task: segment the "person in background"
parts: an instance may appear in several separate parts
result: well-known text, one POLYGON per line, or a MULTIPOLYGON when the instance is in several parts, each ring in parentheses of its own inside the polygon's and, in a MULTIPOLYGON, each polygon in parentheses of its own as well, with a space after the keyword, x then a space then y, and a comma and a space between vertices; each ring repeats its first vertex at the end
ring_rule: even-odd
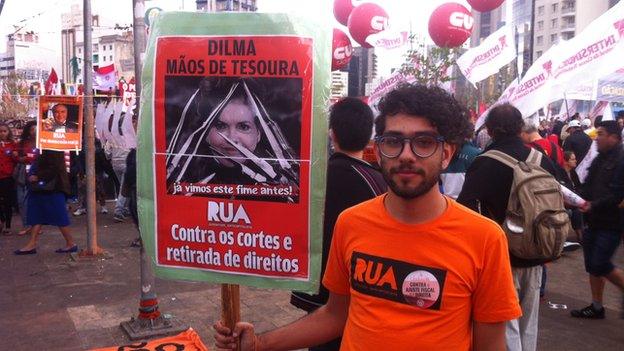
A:
POLYGON ((583 159, 589 150, 591 146, 592 142, 591 138, 586 134, 582 130, 580 121, 576 119, 569 122, 568 128, 569 136, 565 140, 563 146, 564 151, 573 151, 575 154, 578 163, 582 162, 583 159))
MULTIPOLYGON (((339 214, 348 208, 380 195, 386 191, 387 186, 380 172, 362 159, 364 150, 370 141, 373 127, 373 112, 367 104, 356 98, 345 98, 332 105, 329 118, 330 137, 334 152, 328 160, 323 239, 322 268, 323 275, 327 262, 333 230, 339 214)), ((321 286, 318 294, 312 295, 294 291, 291 298, 291 304, 310 313, 327 303, 329 292, 325 287, 321 286)), ((321 345, 309 349, 315 351, 339 350, 341 337, 321 345)))
POLYGON ((483 127, 480 127, 476 134, 476 141, 475 143, 476 147, 482 150, 486 148, 491 142, 491 138, 488 133, 486 127, 485 129, 485 125, 481 126, 483 127))
MULTIPOLYGON (((116 178, 120 185, 116 195, 117 195, 113 215, 114 220, 122 223, 129 214, 128 205, 128 199, 123 194, 121 188, 124 182, 124 177, 126 170, 126 162, 129 150, 123 146, 117 145, 114 140, 111 139, 106 143, 105 148, 107 158, 110 162, 116 178)), ((118 126, 113 126, 114 128, 118 126)))
MULTIPOLYGON (((588 128, 584 129, 584 132, 593 140, 595 140, 597 136, 597 126, 601 123, 603 116, 599 114, 594 120, 593 126, 590 127, 592 128, 588 128)), ((589 123, 591 126, 591 121, 588 117, 582 122, 585 124, 589 123)))
MULTIPOLYGON (((95 164, 96 186, 96 200, 100 207, 100 211, 103 215, 108 213, 106 206, 106 194, 104 185, 105 181, 104 176, 107 160, 100 141, 96 138, 95 143, 95 164)), ((74 216, 79 216, 87 213, 86 202, 86 166, 85 153, 83 152, 78 155, 77 165, 78 189, 78 202, 79 206, 73 213, 74 216)))
POLYGON ((590 305, 581 309, 571 311, 571 317, 593 319, 605 319, 605 310, 602 304, 605 282, 608 281, 615 285, 623 294, 622 304, 624 308, 624 272, 612 264, 612 258, 620 244, 624 226, 621 210, 618 205, 624 200, 624 151, 622 147, 621 130, 616 121, 603 121, 598 127, 598 134, 596 142, 599 153, 590 166, 588 175, 582 187, 581 195, 587 202, 579 208, 585 215, 587 227, 583 234, 583 247, 586 270, 589 274, 589 279, 592 301, 590 305))
MULTIPOLYGON (((506 216, 507 207, 514 178, 512 168, 500 162, 489 157, 478 157, 467 171, 464 186, 457 200, 461 204, 492 219, 502 226, 506 216)), ((506 340, 507 350, 514 351, 536 351, 537 345, 539 310, 539 296, 541 283, 543 276, 542 261, 523 258, 510 255, 510 259, 515 286, 522 310, 522 316, 507 323, 506 328, 506 340)), ((523 117, 520 111, 511 104, 506 103, 494 107, 489 113, 485 124, 489 133, 493 139, 493 143, 483 151, 498 150, 518 160, 527 160, 531 152, 531 148, 524 143, 520 136, 524 125, 523 117)), ((555 167, 549 158, 542 156, 540 166, 554 176, 555 172, 555 167)))
POLYGON ((538 129, 533 125, 529 124, 525 124, 522 131, 521 136, 523 142, 529 146, 534 148, 546 155, 549 158, 556 164, 562 168, 564 164, 563 150, 557 144, 550 140, 544 138, 538 133, 538 129))
POLYGON ((16 146, 13 140, 13 135, 11 129, 6 123, 0 122, 0 231, 5 235, 11 235, 11 224, 13 209, 15 202, 15 185, 13 176, 15 165, 15 161, 13 156, 16 146))
POLYGON ((481 149, 477 148, 469 141, 472 137, 472 133, 473 127, 467 131, 466 140, 456 152, 449 166, 444 170, 440 176, 440 180, 443 191, 444 194, 454 199, 457 199, 464 183, 466 172, 476 157, 481 153, 481 149))
MULTIPOLYGON (((578 176, 576 173, 575 169, 577 165, 576 157, 573 152, 567 150, 564 154, 565 163, 564 164, 565 178, 560 183, 577 194, 581 192, 581 184, 578 176)), ((582 214, 578 208, 572 207, 568 209, 568 213, 570 216, 572 228, 575 232, 577 238, 577 242, 582 243, 583 219, 582 214)))
POLYGON ((66 204, 66 196, 71 193, 68 175, 66 169, 64 153, 59 151, 43 150, 28 174, 28 181, 31 186, 28 197, 27 224, 33 227, 30 232, 31 237, 27 244, 20 249, 14 251, 14 255, 29 255, 37 253, 37 241, 42 225, 52 225, 58 227, 65 240, 65 246, 56 250, 57 253, 77 252, 79 247, 75 244, 69 229, 70 222, 66 204), (52 189, 44 191, 38 190, 36 186, 46 186, 52 182, 52 189))
POLYGON ((27 200, 28 188, 27 175, 40 152, 36 147, 36 130, 37 126, 36 121, 29 121, 23 128, 20 140, 13 154, 17 164, 18 172, 14 175, 16 186, 17 204, 23 227, 18 233, 18 235, 25 235, 29 233, 31 227, 27 225, 27 200))

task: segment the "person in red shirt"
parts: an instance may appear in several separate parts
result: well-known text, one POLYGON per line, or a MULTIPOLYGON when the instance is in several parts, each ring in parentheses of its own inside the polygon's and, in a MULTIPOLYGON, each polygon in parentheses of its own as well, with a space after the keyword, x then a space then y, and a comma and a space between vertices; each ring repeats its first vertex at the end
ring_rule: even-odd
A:
POLYGON ((28 190, 27 183, 27 174, 39 154, 39 151, 36 147, 36 121, 29 121, 23 128, 19 143, 17 143, 13 155, 15 161, 18 168, 17 173, 14 177, 17 197, 17 202, 18 208, 22 222, 23 228, 17 235, 24 235, 29 233, 30 228, 26 223, 27 203, 26 198, 28 190))
POLYGON ((563 168, 565 163, 563 149, 555 142, 549 139, 542 137, 539 133, 537 127, 529 123, 524 126, 521 135, 522 139, 527 145, 536 149, 542 152, 547 156, 555 163, 563 168))
POLYGON ((345 210, 336 222, 323 283, 330 293, 328 303, 307 316, 281 328, 259 335, 255 334, 253 325, 239 321, 232 331, 220 322, 215 323, 217 348, 229 349, 254 350, 293 350, 320 344, 343 334, 340 350, 454 350, 505 350, 505 323, 520 316, 521 312, 513 283, 506 237, 501 228, 494 222, 472 211, 440 193, 438 182, 441 171, 448 166, 458 146, 464 142, 465 130, 469 128, 468 113, 453 97, 440 88, 415 85, 403 85, 387 94, 378 105, 379 114, 375 123, 375 152, 389 188, 387 193, 345 210))
POLYGON ((15 145, 13 141, 13 135, 9 126, 4 123, 0 123, 0 219, 2 228, 2 233, 5 235, 11 235, 11 229, 12 209, 15 202, 15 187, 13 177, 13 171, 15 166, 15 162, 13 158, 13 153, 15 149, 15 145))

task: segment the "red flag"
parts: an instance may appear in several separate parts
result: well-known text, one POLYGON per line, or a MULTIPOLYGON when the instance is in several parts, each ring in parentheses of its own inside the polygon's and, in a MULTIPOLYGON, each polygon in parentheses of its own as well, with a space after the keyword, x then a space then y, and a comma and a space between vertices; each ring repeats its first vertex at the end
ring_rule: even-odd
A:
POLYGON ((109 64, 111 65, 101 67, 97 69, 94 73, 93 80, 93 88, 97 90, 101 90, 108 91, 115 88, 116 82, 116 73, 115 69, 114 64, 109 64))
POLYGON ((45 95, 53 95, 54 91, 54 84, 58 84, 58 77, 53 67, 49 76, 46 82, 45 83, 45 95))

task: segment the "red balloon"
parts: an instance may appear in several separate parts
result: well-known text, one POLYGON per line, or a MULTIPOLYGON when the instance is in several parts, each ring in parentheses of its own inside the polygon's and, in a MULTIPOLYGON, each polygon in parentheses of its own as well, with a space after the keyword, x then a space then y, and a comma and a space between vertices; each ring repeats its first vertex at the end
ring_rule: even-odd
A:
POLYGON ((474 10, 481 12, 486 12, 491 11, 499 7, 504 1, 505 0, 467 0, 467 2, 471 5, 474 10))
POLYGON ((349 16, 354 8, 352 0, 334 0, 334 6, 333 10, 336 20, 343 25, 347 26, 349 16))
POLYGON ((388 15, 384 9, 378 5, 373 3, 364 3, 354 9, 349 17, 348 24, 349 33, 350 33, 353 39, 363 47, 368 48, 373 47, 365 41, 369 35, 380 32, 387 28, 388 24, 388 15))
POLYGON ((429 34, 432 39, 438 46, 450 48, 462 45, 471 35, 474 23, 474 20, 469 10, 461 4, 455 3, 445 3, 434 10, 429 20, 428 28, 429 34))
POLYGON ((341 29, 333 28, 332 55, 332 71, 338 70, 346 66, 349 62, 352 56, 353 51, 351 41, 347 35, 341 29))

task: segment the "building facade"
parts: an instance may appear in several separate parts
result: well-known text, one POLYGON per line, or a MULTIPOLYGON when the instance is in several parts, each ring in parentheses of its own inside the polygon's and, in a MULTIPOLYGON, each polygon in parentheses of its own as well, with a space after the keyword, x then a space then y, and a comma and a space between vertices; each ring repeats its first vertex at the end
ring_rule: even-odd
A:
POLYGON ((39 82, 45 80, 48 76, 51 69, 55 63, 55 51, 40 45, 38 35, 33 32, 18 32, 7 36, 7 52, 0 56, 0 78, 4 78, 8 76, 12 73, 16 73, 29 83, 39 82))
POLYGON ((473 31, 470 40, 470 47, 477 47, 481 42, 491 34, 505 25, 505 14, 506 16, 505 6, 500 6, 492 11, 482 13, 473 10, 472 14, 474 21, 473 31))
MULTIPOLYGON (((114 64, 118 79, 124 78, 129 81, 134 75, 133 37, 132 31, 127 31, 122 34, 106 35, 97 38, 93 38, 92 57, 92 62, 94 69, 114 64)), ((76 55, 80 67, 82 67, 84 56, 84 43, 81 41, 76 43, 75 47, 76 55)), ((79 75, 76 83, 83 83, 83 75, 79 75)))
POLYGON ((377 75, 377 59, 373 48, 354 47, 352 57, 347 68, 341 70, 348 72, 348 96, 359 97, 366 96, 366 84, 373 81, 377 75))
POLYGON ((582 31, 594 20, 608 10, 612 6, 618 1, 600 0, 535 0, 535 7, 534 20, 535 26, 533 42, 533 55, 534 59, 538 58, 552 46, 556 44, 561 40, 569 40, 582 31))
POLYGON ((511 24, 516 34, 517 58, 517 70, 520 75, 527 71, 532 63, 533 59, 532 43, 533 37, 533 27, 532 23, 533 17, 533 2, 536 0, 513 0, 512 7, 512 15, 511 24))

